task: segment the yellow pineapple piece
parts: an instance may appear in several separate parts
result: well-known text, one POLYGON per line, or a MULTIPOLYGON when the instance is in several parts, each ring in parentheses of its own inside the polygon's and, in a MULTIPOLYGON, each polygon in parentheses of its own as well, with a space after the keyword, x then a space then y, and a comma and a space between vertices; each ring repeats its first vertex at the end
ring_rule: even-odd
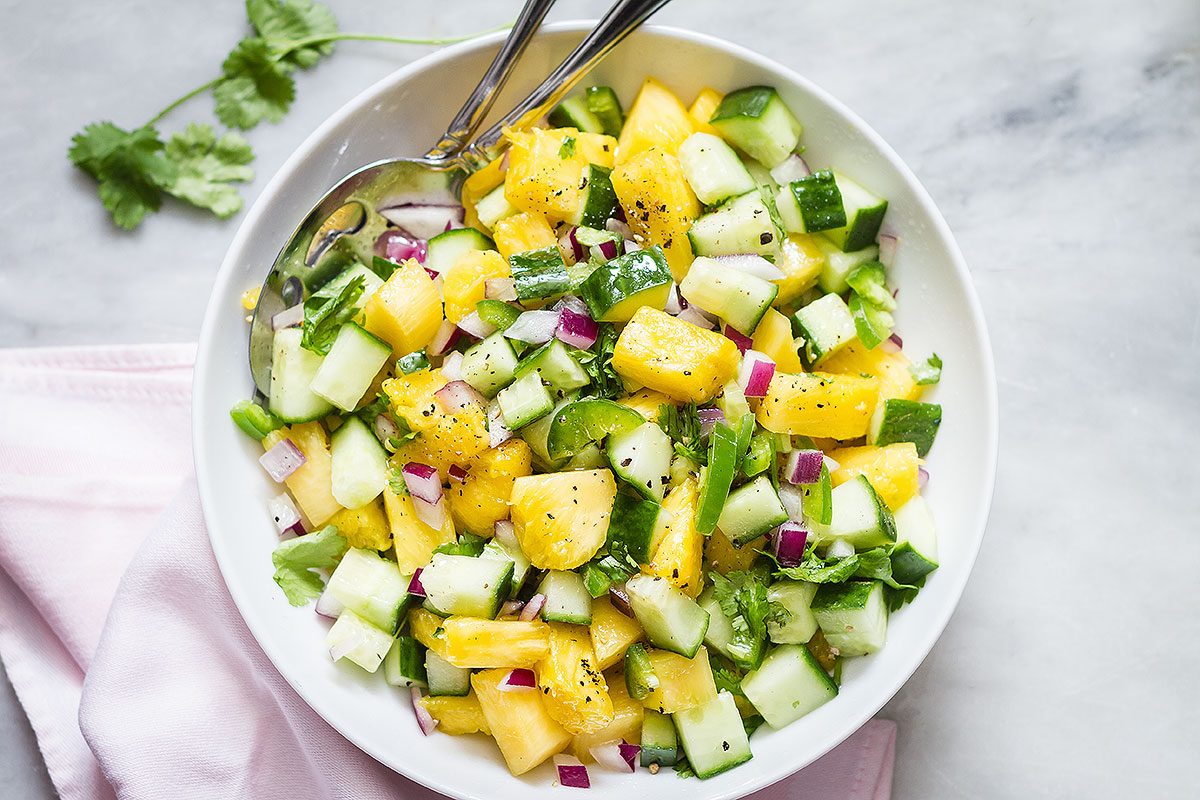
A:
POLYGON ((306 462, 285 480, 285 484, 312 527, 317 528, 325 525, 343 507, 332 497, 331 470, 331 459, 328 436, 320 422, 310 422, 277 429, 263 439, 264 450, 268 450, 278 442, 286 438, 291 440, 305 456, 306 462))
POLYGON ((765 536, 755 539, 740 547, 735 546, 723 532, 718 528, 708 537, 705 548, 705 558, 712 569, 723 575, 737 571, 748 570, 759 554, 765 547, 765 536))
POLYGON ((584 763, 590 763, 592 759, 590 753, 591 748, 610 742, 622 740, 632 743, 639 743, 644 715, 644 705, 630 697, 627 690, 623 673, 619 669, 606 676, 614 716, 607 725, 595 732, 576 735, 571 746, 572 753, 584 763))
POLYGON ((925 388, 917 383, 910 370, 911 362, 902 352, 890 352, 881 345, 873 349, 868 349, 856 338, 821 364, 823 370, 833 373, 857 375, 866 374, 879 378, 879 400, 898 399, 919 400, 925 388))
POLYGON ((444 659, 447 659, 447 646, 443 626, 445 619, 421 607, 417 607, 409 612, 408 618, 409 632, 418 642, 444 659))
POLYGON ((659 680, 659 687, 651 691, 642 702, 645 708, 667 713, 673 713, 695 707, 715 698, 717 693, 706 648, 702 646, 692 660, 665 650, 647 650, 655 674, 659 680))
POLYGON ((878 378, 816 372, 797 375, 777 372, 772 380, 766 397, 761 401, 757 413, 758 422, 768 430, 778 433, 796 434, 845 440, 865 435, 879 392, 878 378))
POLYGON ((490 730, 511 773, 520 776, 563 750, 570 744, 572 736, 548 714, 541 692, 536 691, 516 692, 501 691, 498 686, 508 673, 509 669, 487 669, 472 675, 471 682, 490 730))
POLYGON ((436 369, 398 375, 383 382, 383 391, 388 396, 393 411, 407 423, 411 430, 419 433, 418 437, 405 443, 392 458, 392 463, 400 466, 409 462, 419 462, 431 465, 438 469, 445 480, 450 465, 468 466, 472 460, 489 448, 490 441, 486 425, 486 411, 472 404, 448 413, 434 394, 448 382, 441 371, 436 369))
POLYGON ((454 616, 446 619, 441 623, 444 641, 444 658, 456 666, 473 669, 496 667, 517 668, 530 668, 546 656, 549 646, 549 626, 540 620, 523 621, 493 620, 469 617, 454 616))
POLYGON ((485 298, 485 283, 487 279, 507 277, 510 273, 507 260, 494 250, 481 251, 473 250, 465 253, 442 275, 446 319, 456 323, 475 310, 476 304, 485 298))
POLYGON ((346 538, 350 547, 384 551, 391 546, 392 538, 388 522, 380 502, 376 499, 358 508, 340 510, 330 518, 329 523, 337 526, 339 533, 346 538))
POLYGON ((383 493, 384 508, 390 530, 396 558, 401 574, 412 575, 415 570, 428 564, 432 557, 434 549, 455 540, 456 531, 452 520, 448 518, 440 530, 428 526, 417 516, 411 497, 405 492, 397 495, 389 486, 383 493))
POLYGON ((549 650, 535 670, 548 713, 570 733, 575 735, 595 732, 607 726, 613 720, 613 705, 605 679, 598 665, 587 627, 552 622, 550 626, 549 650))
POLYGON ((572 128, 547 129, 533 128, 525 131, 507 133, 510 143, 508 168, 504 178, 505 196, 511 204, 520 210, 535 214, 543 214, 554 222, 577 218, 581 204, 581 187, 584 170, 590 162, 611 168, 617 141, 601 134, 582 133, 572 128), (567 138, 575 141, 573 145, 566 145, 567 138))
POLYGON ((479 220, 476 210, 477 202, 504 182, 504 175, 506 159, 502 156, 497 158, 481 169, 468 176, 464 182, 461 197, 465 212, 465 224, 469 227, 474 227, 480 230, 486 230, 479 220))
POLYGON ((570 570, 580 566, 593 557, 605 541, 611 509, 616 493, 615 479, 608 469, 522 476, 514 481, 511 496, 511 517, 520 546, 533 565, 540 569, 570 570))
POLYGON ((648 244, 661 246, 676 281, 682 281, 694 258, 688 233, 693 221, 700 215, 701 207, 685 178, 681 165, 674 154, 656 147, 641 152, 619 165, 610 176, 615 193, 625 213, 631 229, 648 244))
POLYGON ((532 474, 532 455, 528 444, 522 439, 514 438, 494 448, 484 451, 469 465, 466 478, 460 483, 452 480, 446 498, 453 520, 458 526, 479 536, 491 537, 496 522, 508 518, 510 497, 515 479, 532 474))
POLYGON ((699 496, 698 484, 694 478, 689 477, 680 485, 671 490, 662 504, 662 508, 666 513, 659 516, 656 526, 655 539, 659 542, 650 562, 642 568, 644 573, 664 578, 689 597, 696 598, 703 589, 702 565, 704 544, 704 536, 695 528, 695 519, 699 496))
POLYGON ((712 88, 705 88, 697 96, 687 111, 691 118, 696 131, 708 133, 713 135, 720 136, 719 132, 708 123, 725 95, 712 88))
POLYGON ((604 670, 622 661, 626 650, 630 645, 644 637, 644 632, 640 624, 633 618, 622 613, 615 608, 607 596, 593 600, 592 611, 592 622, 589 629, 598 668, 604 670))
POLYGON ((726 383, 736 377, 740 361, 739 351, 731 340, 715 332, 702 329, 651 307, 642 307, 621 332, 616 343, 611 363, 614 370, 623 377, 682 401, 705 402, 718 394, 726 383))
POLYGON ((365 329, 392 345, 393 353, 398 357, 425 347, 433 338, 443 320, 442 299, 437 285, 421 265, 414 260, 408 260, 397 268, 386 282, 372 294, 364 306, 365 329))
POLYGON ((826 256, 820 248, 814 235, 793 233, 786 236, 781 245, 780 253, 775 262, 777 266, 786 276, 777 282, 779 290, 773 304, 777 307, 784 307, 790 305, 805 292, 814 286, 826 262, 826 256))
POLYGON ((839 468, 831 474, 832 484, 836 486, 846 482, 861 474, 866 476, 871 485, 890 508, 895 511, 919 492, 919 466, 921 462, 914 444, 902 441, 882 447, 868 446, 840 448, 829 453, 830 458, 838 462, 839 468))
POLYGON ((677 152, 679 145, 695 130, 695 126, 687 110, 675 95, 654 78, 646 78, 627 116, 619 138, 617 153, 617 163, 623 163, 652 147, 658 147, 673 155, 677 152))
POLYGON ((658 422, 659 406, 664 405, 678 405, 676 401, 664 393, 649 389, 642 389, 623 398, 618 399, 617 402, 639 412, 648 422, 658 422))
POLYGON ((557 239, 552 228, 543 215, 538 213, 523 212, 502 219, 495 224, 493 231, 493 237, 500 255, 506 260, 514 254, 539 249, 557 244, 557 239))
POLYGON ((775 361, 777 370, 790 373, 799 373, 804 371, 794 339, 790 321, 784 315, 770 307, 755 330, 753 338, 753 349, 763 353, 775 361))
POLYGON ((490 736, 491 732, 477 696, 472 692, 464 696, 425 696, 420 701, 433 718, 438 721, 438 730, 450 735, 464 735, 480 733, 490 736))

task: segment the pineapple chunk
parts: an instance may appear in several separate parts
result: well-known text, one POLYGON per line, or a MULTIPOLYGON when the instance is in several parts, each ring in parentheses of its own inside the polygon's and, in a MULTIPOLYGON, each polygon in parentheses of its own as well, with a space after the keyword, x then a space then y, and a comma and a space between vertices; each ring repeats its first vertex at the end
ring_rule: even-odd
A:
POLYGON ((438 721, 438 730, 450 735, 465 735, 479 733, 490 735, 491 731, 477 696, 473 692, 463 696, 425 696, 420 701, 433 718, 438 721))
POLYGON ((799 375, 776 373, 764 398, 758 408, 757 417, 760 424, 772 432, 824 437, 845 440, 865 435, 879 392, 879 379, 817 372, 799 375))
POLYGON ((725 384, 736 377, 740 360, 739 351, 731 340, 717 333, 705 330, 650 307, 643 307, 634 316, 621 333, 615 346, 611 363, 614 370, 625 378, 684 402, 691 401, 702 403, 717 395, 725 384))
POLYGON ((540 569, 568 570, 577 568, 592 558, 604 543, 616 490, 614 477, 608 468, 519 477, 514 482, 511 494, 511 515, 518 541, 523 551, 534 566, 540 569))
POLYGON ((471 461, 491 446, 486 424, 486 412, 478 406, 470 405, 452 412, 446 411, 434 394, 448 382, 439 370, 422 370, 407 375, 402 374, 383 382, 383 391, 389 398, 392 410, 420 435, 402 446, 393 457, 393 463, 400 465, 413 461, 429 464, 438 469, 444 478, 451 464, 466 468, 471 461))
POLYGON ((512 439, 497 447, 485 451, 474 460, 468 469, 466 478, 460 483, 452 481, 446 499, 455 524, 477 535, 488 537, 492 535, 495 523, 509 517, 509 503, 515 479, 532 474, 531 450, 523 439, 512 439))
POLYGON ((508 669, 488 669, 472 675, 471 682, 490 730, 511 773, 515 775, 524 774, 567 747, 573 738, 548 713, 541 693, 536 691, 516 692, 501 691, 498 686, 508 673, 508 669))
POLYGON ((763 353, 774 360, 779 371, 790 373, 800 373, 804 371, 792 333, 791 323, 784 315, 770 307, 755 330, 753 338, 753 349, 763 353))
POLYGON ((591 733, 602 729, 613 721, 613 705, 605 679, 598 665, 587 627, 553 622, 550 626, 548 655, 536 666, 538 684, 543 693, 547 712, 569 732, 575 735, 591 733))
POLYGON ((572 753, 586 764, 592 761, 590 749, 599 745, 614 741, 624 740, 631 743, 637 743, 640 739, 641 731, 644 715, 644 705, 630 697, 627 690, 623 673, 618 670, 606 676, 613 709, 613 718, 606 726, 592 733, 576 735, 571 746, 572 753))
POLYGON ((510 143, 508 168, 504 178, 505 196, 515 208, 534 214, 543 214, 555 222, 576 217, 582 202, 581 187, 584 170, 590 162, 611 168, 617 140, 601 134, 580 132, 572 128, 546 129, 534 128, 527 131, 507 133, 510 143), (573 145, 566 145, 567 138, 575 141, 573 145))
POLYGON ((408 617, 409 631, 413 637, 424 646, 443 658, 447 659, 447 649, 443 626, 445 619, 419 607, 412 610, 408 617))
POLYGON ((346 538, 350 547, 384 551, 391 546, 392 538, 387 518, 379 501, 377 499, 357 508, 340 510, 330 518, 329 523, 337 526, 339 533, 346 538))
POLYGON ((773 304, 777 307, 782 308, 791 304, 805 292, 816 285, 819 276, 826 263, 826 257, 812 234, 788 234, 782 243, 780 253, 775 262, 776 266, 784 273, 785 277, 777 282, 779 290, 773 304))
POLYGON ((708 538, 705 549, 705 557, 711 568, 723 575, 737 571, 743 571, 750 568, 759 554, 757 551, 763 550, 766 542, 765 536, 755 539, 740 547, 735 546, 718 527, 708 538))
POLYGON ((448 518, 440 531, 425 524, 417 515, 411 498, 407 493, 397 494, 389 486, 383 491, 384 507, 391 532, 395 555, 401 574, 412 575, 415 570, 428 564, 432 557, 434 549, 455 540, 455 529, 452 521, 448 518))
POLYGON ((924 387, 917 383, 910 370, 911 362, 902 352, 890 352, 880 346, 869 350, 856 338, 822 363, 822 369, 833 373, 857 375, 864 374, 873 375, 879 379, 879 401, 890 399, 920 400, 924 387))
POLYGON ((442 301, 437 285, 421 265, 414 260, 408 260, 396 269, 388 280, 370 296, 364 307, 366 330, 392 344, 393 354, 398 357, 425 347, 433 338, 443 320, 442 301))
POLYGON ((712 88, 705 88, 697 96, 687 111, 697 131, 708 133, 712 135, 720 136, 719 132, 708 123, 725 95, 712 88))
POLYGON ((627 116, 621 131, 617 151, 617 163, 624 163, 651 147, 658 147, 673 155, 677 152, 679 146, 696 128, 687 110, 675 95, 655 79, 646 78, 627 116))
POLYGON ((676 156, 660 148, 651 148, 625 161, 612 172, 611 179, 614 190, 633 231, 642 237, 648 245, 660 244, 677 283, 683 279, 694 258, 688 231, 702 209, 686 180, 681 166, 676 156))
POLYGON ((507 261, 497 252, 493 250, 482 251, 472 250, 464 253, 443 275, 443 293, 445 301, 445 318, 456 323, 474 311, 477 303, 485 298, 485 283, 487 279, 507 277, 510 273, 507 261))
POLYGON ((649 650, 648 654, 655 674, 659 681, 659 687, 651 691, 643 701, 643 707, 665 713, 673 713, 695 707, 715 698, 717 693, 706 648, 702 646, 692 660, 666 650, 649 650))
POLYGON ((549 626, 540 620, 524 621, 493 620, 457 616, 445 619, 441 624, 445 645, 445 659, 456 666, 473 669, 497 667, 514 668, 530 668, 546 656, 549 646, 549 626))
POLYGON ((839 463, 839 468, 831 474, 832 484, 836 486, 846 482, 861 474, 866 476, 871 485, 890 508, 895 511, 919 492, 919 466, 921 462, 914 443, 902 442, 881 447, 869 446, 841 448, 831 452, 828 456, 839 463))
POLYGON ((622 661, 627 648, 644 637, 644 632, 640 624, 633 618, 622 613, 615 608, 606 595, 593 601, 590 634, 599 669, 604 670, 622 661))
POLYGON ((492 190, 504 183, 506 158, 500 156, 480 170, 469 175, 464 182, 461 197, 465 212, 465 225, 486 231, 485 227, 480 223, 476 209, 477 203, 492 190))
POLYGON ((696 598, 703 588, 702 566, 704 543, 704 536, 695 528, 695 519, 699 496, 698 483, 690 476, 665 498, 661 508, 667 513, 659 515, 655 537, 659 543, 649 564, 643 566, 643 573, 664 578, 689 597, 696 598))
POLYGON ((676 401, 661 392, 648 389, 643 389, 616 401, 621 404, 633 409, 638 412, 649 422, 658 422, 659 407, 664 404, 671 405, 677 405, 676 401))
POLYGON ((333 498, 331 479, 331 458, 328 438, 320 422, 309 422, 279 429, 268 434, 263 440, 264 449, 268 450, 278 442, 288 437, 305 456, 306 462, 285 480, 285 484, 306 517, 313 527, 322 527, 343 507, 333 498))
POLYGON ((512 255, 555 245, 558 240, 544 215, 537 213, 523 212, 502 219, 495 224, 493 231, 493 237, 500 255, 507 261, 512 255))

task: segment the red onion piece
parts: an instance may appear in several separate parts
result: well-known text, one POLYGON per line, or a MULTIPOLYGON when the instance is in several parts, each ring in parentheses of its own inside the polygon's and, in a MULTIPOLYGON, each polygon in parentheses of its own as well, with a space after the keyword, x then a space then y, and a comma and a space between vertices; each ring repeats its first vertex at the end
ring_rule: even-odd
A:
POLYGON ((630 600, 623 584, 610 587, 609 592, 610 601, 613 607, 618 611, 628 617, 633 618, 634 615, 630 600))
POLYGON ((919 490, 924 490, 929 481, 930 474, 923 466, 919 466, 918 471, 918 484, 919 490))
POLYGON ((423 265, 426 259, 427 251, 426 240, 398 229, 387 229, 376 240, 374 247, 375 254, 399 264, 412 259, 423 265))
POLYGON ((789 483, 797 485, 808 485, 816 483, 820 478, 821 468, 824 462, 824 456, 820 450, 794 450, 789 455, 784 472, 784 479, 789 483))
POLYGON ((518 299, 515 286, 515 280, 511 278, 494 278, 485 280, 485 298, 506 301, 515 301, 518 299))
POLYGON ((621 749, 622 742, 615 740, 591 747, 588 752, 598 764, 609 770, 622 773, 629 773, 634 771, 634 764, 626 758, 621 749))
POLYGON ((605 229, 610 232, 619 234, 624 239, 635 239, 634 234, 631 228, 625 221, 617 219, 608 219, 605 224, 605 229))
POLYGON ((437 469, 432 466, 417 462, 409 462, 402 468, 402 475, 408 490, 414 499, 419 499, 429 503, 438 503, 442 498, 443 494, 441 480, 437 469))
POLYGON ((407 593, 416 597, 422 598, 426 598, 426 593, 420 578, 423 568, 417 568, 411 578, 407 589, 407 593))
POLYGON ((519 614, 524 605, 522 602, 514 600, 504 601, 499 611, 498 617, 514 616, 519 614))
POLYGON ((677 315, 687 307, 687 303, 679 292, 677 284, 672 283, 666 304, 664 308, 665 312, 672 315, 677 315))
POLYGON ((571 226, 567 234, 567 239, 576 263, 586 260, 587 254, 587 249, 578 241, 577 234, 578 226, 571 226))
POLYGON ((828 470, 832 473, 840 469, 840 463, 833 459, 827 455, 823 455, 823 460, 828 470))
POLYGON ((776 369, 775 362, 763 353, 750 349, 745 351, 742 363, 740 368, 738 382, 747 398, 758 398, 765 397, 776 369))
POLYGON ((627 762, 630 772, 635 772, 641 749, 639 745, 622 741, 618 746, 619 751, 623 759, 627 762))
POLYGON ((293 499, 286 493, 282 493, 268 501, 268 510, 279 533, 283 534, 301 522, 301 515, 293 499))
POLYGON ((894 263, 899 240, 895 235, 889 234, 880 234, 878 238, 879 248, 878 261, 886 267, 892 267, 894 263))
POLYGON ((687 322, 707 330, 711 330, 717 327, 716 323, 712 319, 708 314, 694 305, 686 305, 676 316, 677 319, 687 322))
POLYGON ((596 341, 598 334, 598 324, 586 313, 581 314, 569 307, 564 307, 560 310, 558 324, 554 336, 566 344, 581 349, 589 349, 596 341))
POLYGON ((421 692, 419 687, 413 686, 411 690, 412 703, 417 721, 420 729, 424 735, 429 736, 435 729, 438 722, 425 707, 421 701, 422 697, 421 692))
POLYGON ((360 634, 354 637, 344 636, 332 645, 328 650, 331 660, 337 661, 343 658, 363 644, 363 636, 360 634))
POLYGON ((494 401, 488 405, 487 414, 487 427, 489 435, 489 447, 495 448, 512 438, 514 434, 505 423, 498 402, 494 401))
POLYGON ((460 381, 462 378, 462 364, 464 356, 460 351, 451 351, 444 356, 442 364, 440 368, 442 375, 448 382, 453 381, 460 381))
POLYGON ((560 783, 565 787, 590 789, 590 783, 587 768, 575 757, 563 754, 553 756, 553 761, 556 767, 560 783))
POLYGON ((553 305, 548 309, 554 312, 559 312, 564 309, 569 309, 578 314, 587 315, 590 317, 590 312, 585 302, 581 299, 573 295, 564 295, 553 305))
POLYGON ((426 525, 435 530, 441 530, 446 523, 447 513, 444 498, 435 503, 431 503, 416 496, 412 497, 414 510, 418 518, 426 525))
POLYGON ((460 410, 473 406, 484 408, 487 404, 486 399, 469 384, 461 380, 453 380, 434 393, 438 401, 446 412, 452 414, 460 410))
POLYGON ((706 435, 711 432, 716 423, 726 421, 723 411, 718 408, 702 408, 698 410, 698 416, 700 420, 702 435, 706 435))
POLYGON ((514 548, 519 550, 519 544, 515 536, 515 527, 511 521, 507 520, 500 520, 495 523, 494 528, 494 538, 500 543, 508 547, 514 548))
POLYGON ((785 275, 780 269, 760 255, 751 254, 717 256, 713 259, 723 267, 769 281, 775 281, 783 279, 785 275))
POLYGON ((737 346, 740 352, 743 354, 752 347, 753 343, 752 339, 744 335, 731 326, 727 324, 723 332, 725 336, 733 341, 737 346))
POLYGON ((463 334, 456 325, 448 320, 444 320, 429 345, 427 351, 430 355, 441 356, 453 349, 463 334))
POLYGON ((388 414, 378 414, 373 422, 373 429, 376 436, 380 442, 385 443, 391 439, 399 437, 400 432, 398 427, 388 414))
POLYGON ((623 207, 618 204, 614 210, 611 219, 613 219, 622 222, 627 222, 627 217, 623 207))
POLYGON ((903 346, 903 340, 898 334, 893 332, 889 337, 888 341, 892 343, 898 350, 902 350, 903 346))
POLYGON ((316 613, 322 616, 332 619, 336 619, 344 610, 344 606, 340 601, 333 597, 327 589, 320 595, 315 606, 316 613))
POLYGON ((554 337, 559 321, 559 312, 544 310, 524 311, 504 332, 505 337, 534 344, 542 344, 554 337))
POLYGON ((462 206, 453 205, 405 204, 379 209, 379 214, 398 228, 412 237, 426 240, 454 227, 461 225, 464 219, 464 210, 462 206))
POLYGON ((283 310, 274 315, 271 319, 272 330, 278 330, 298 326, 303 322, 304 316, 304 310, 302 302, 283 310))
POLYGON ((770 171, 771 176, 781 187, 791 183, 806 177, 812 173, 802 157, 797 154, 792 154, 770 171))
POLYGON ((539 593, 534 595, 528 600, 520 613, 519 618, 522 621, 530 621, 536 619, 540 613, 546 601, 545 595, 539 593))
POLYGON ((772 535, 774 552, 781 567, 790 567, 798 565, 802 561, 809 534, 808 530, 796 522, 788 521, 779 526, 772 535))
POLYGON ((643 250, 644 248, 636 242, 629 239, 624 239, 622 247, 623 253, 627 254, 643 250))
POLYGON ((449 466, 448 472, 448 476, 451 481, 455 481, 461 483, 465 481, 468 475, 467 470, 456 464, 449 466))
POLYGON ((618 242, 612 240, 603 242, 598 246, 600 254, 607 260, 611 260, 617 257, 620 253, 618 242))
POLYGON ((479 339, 483 339, 495 332, 495 327, 483 320, 479 315, 477 311, 473 311, 461 319, 457 324, 458 328, 472 336, 479 339))
POLYGON ((498 690, 507 692, 516 691, 526 691, 536 689, 537 685, 535 676, 532 670, 524 668, 516 668, 511 670, 500 682, 497 686, 498 690))
POLYGON ((259 462, 275 482, 281 483, 307 462, 303 452, 290 439, 284 438, 274 445, 260 457, 259 462))

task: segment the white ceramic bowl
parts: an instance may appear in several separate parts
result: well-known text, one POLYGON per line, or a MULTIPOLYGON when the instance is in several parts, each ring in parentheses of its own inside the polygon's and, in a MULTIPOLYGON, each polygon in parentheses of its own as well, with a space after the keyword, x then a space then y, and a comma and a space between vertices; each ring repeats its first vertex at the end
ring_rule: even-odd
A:
MULTIPOLYGON (((706 85, 725 91, 752 84, 774 85, 805 126, 803 141, 810 164, 837 166, 891 202, 885 227, 902 238, 892 280, 902 289, 897 325, 908 352, 919 358, 936 349, 946 364, 943 380, 930 395, 945 407, 944 420, 927 467, 933 476, 927 492, 939 527, 941 564, 915 602, 893 616, 882 652, 847 664, 840 696, 786 729, 755 733, 753 761, 707 781, 610 774, 594 768, 592 797, 625 797, 651 789, 659 800, 713 800, 738 797, 772 783, 808 765, 860 727, 902 686, 929 652, 956 606, 980 546, 992 493, 997 445, 996 394, 992 358, 981 312, 959 250, 931 199, 899 157, 856 115, 804 78, 742 47, 686 31, 649 26, 628 39, 595 71, 593 82, 609 84, 629 103, 645 75, 657 76, 687 102, 706 85)), ((264 505, 276 490, 257 465, 258 449, 228 419, 230 405, 251 393, 240 293, 260 282, 287 234, 326 188, 352 168, 387 156, 423 153, 480 74, 502 37, 497 36, 445 49, 395 72, 351 101, 313 133, 279 171, 247 215, 220 270, 202 331, 195 377, 194 444, 200 492, 214 550, 232 596, 262 648, 298 693, 339 732, 382 763, 443 794, 475 800, 525 800, 557 791, 548 765, 518 779, 508 774, 493 744, 481 737, 421 736, 413 719, 407 695, 352 667, 331 663, 323 644, 327 624, 309 608, 292 609, 272 581, 271 550, 278 541, 264 505)), ((553 66, 591 25, 570 23, 551 26, 533 43, 499 108, 505 108, 553 66)))

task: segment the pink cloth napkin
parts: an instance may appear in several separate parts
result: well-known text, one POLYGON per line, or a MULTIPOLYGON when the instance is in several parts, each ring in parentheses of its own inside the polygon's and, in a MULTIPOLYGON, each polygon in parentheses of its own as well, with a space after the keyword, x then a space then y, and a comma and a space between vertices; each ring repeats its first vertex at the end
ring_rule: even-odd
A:
MULTIPOLYGON (((0 656, 33 727, 53 781, 64 800, 202 798, 411 798, 423 800, 440 797, 378 764, 341 737, 313 712, 278 674, 250 635, 227 593, 210 549, 192 474, 189 417, 193 345, 0 351, 0 656)), ((797 775, 753 796, 761 800, 885 800, 890 797, 896 730, 893 722, 873 720, 823 759, 797 775)))

